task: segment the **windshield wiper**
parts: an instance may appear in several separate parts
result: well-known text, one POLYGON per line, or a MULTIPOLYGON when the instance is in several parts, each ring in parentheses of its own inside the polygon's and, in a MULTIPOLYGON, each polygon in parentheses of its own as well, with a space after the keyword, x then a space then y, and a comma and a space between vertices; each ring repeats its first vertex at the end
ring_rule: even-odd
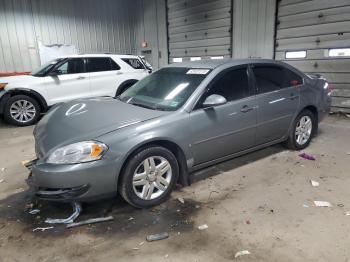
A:
POLYGON ((134 102, 130 102, 128 103, 136 106, 139 106, 145 108, 155 110, 157 110, 157 107, 154 107, 140 103, 134 102))

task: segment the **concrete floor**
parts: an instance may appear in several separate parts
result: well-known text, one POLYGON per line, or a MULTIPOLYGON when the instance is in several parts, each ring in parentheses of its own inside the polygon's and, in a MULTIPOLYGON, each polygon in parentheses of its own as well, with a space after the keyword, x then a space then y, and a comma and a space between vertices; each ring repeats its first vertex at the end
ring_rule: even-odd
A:
POLYGON ((102 216, 107 214, 115 217, 114 221, 71 229, 65 229, 62 225, 43 232, 32 232, 33 228, 49 226, 43 222, 46 217, 64 217, 70 213, 70 207, 66 205, 50 204, 43 202, 35 203, 42 211, 37 215, 31 215, 25 210, 26 202, 31 201, 30 194, 24 181, 28 173, 20 161, 34 157, 32 131, 33 127, 16 128, 0 123, 0 242, 0 261, 199 261, 328 261, 350 261, 350 217, 345 214, 350 210, 350 120, 329 116, 320 126, 319 134, 305 152, 316 156, 316 161, 303 160, 298 156, 298 152, 288 151, 278 145, 226 162, 198 173, 192 186, 176 190, 167 202, 151 210, 136 210, 124 203, 120 198, 87 205, 78 220, 102 216), (167 231, 171 236, 165 240, 150 243, 145 241, 145 235, 167 231), (329 201, 333 206, 329 208, 314 207, 313 200, 329 201), (249 250, 250 255, 234 258, 236 251, 249 250), (320 187, 311 187, 310 178, 320 183, 320 187), (197 227, 206 223, 210 228, 200 231, 197 227), (177 197, 185 198, 185 205, 178 202, 177 197))

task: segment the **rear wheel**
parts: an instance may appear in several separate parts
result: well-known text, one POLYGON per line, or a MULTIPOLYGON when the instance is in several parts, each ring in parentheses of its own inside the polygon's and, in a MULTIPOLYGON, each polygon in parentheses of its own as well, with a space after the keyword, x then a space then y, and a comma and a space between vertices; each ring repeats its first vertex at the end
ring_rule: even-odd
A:
POLYGON ((132 205, 139 208, 145 208, 157 205, 166 200, 169 196, 178 178, 179 170, 177 161, 174 155, 168 150, 162 147, 153 146, 153 147, 146 148, 133 155, 127 163, 122 174, 121 180, 119 184, 119 190, 123 198, 132 205))
POLYGON ((297 117, 294 122, 287 141, 286 142, 287 147, 294 150, 301 150, 307 147, 310 143, 317 129, 317 123, 315 115, 310 111, 308 110, 303 110, 297 117))
POLYGON ((40 115, 41 111, 39 103, 33 98, 26 95, 17 95, 9 98, 5 105, 4 112, 4 120, 9 123, 14 125, 21 126, 26 126, 34 124, 39 120, 40 115))

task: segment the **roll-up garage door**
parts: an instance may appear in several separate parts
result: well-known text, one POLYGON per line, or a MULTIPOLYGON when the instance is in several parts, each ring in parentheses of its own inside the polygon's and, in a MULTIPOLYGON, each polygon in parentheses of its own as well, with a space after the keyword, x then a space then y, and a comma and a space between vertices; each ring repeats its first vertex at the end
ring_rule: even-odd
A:
POLYGON ((175 62, 213 58, 231 57, 231 51, 232 31, 231 27, 232 21, 232 0, 214 0, 210 1, 204 0, 168 0, 167 5, 169 48, 169 63, 175 62))
POLYGON ((350 0, 280 0, 278 7, 278 13, 276 43, 276 59, 285 61, 298 68, 303 72, 323 75, 328 81, 332 83, 333 90, 332 95, 332 111, 339 111, 350 112, 350 0))

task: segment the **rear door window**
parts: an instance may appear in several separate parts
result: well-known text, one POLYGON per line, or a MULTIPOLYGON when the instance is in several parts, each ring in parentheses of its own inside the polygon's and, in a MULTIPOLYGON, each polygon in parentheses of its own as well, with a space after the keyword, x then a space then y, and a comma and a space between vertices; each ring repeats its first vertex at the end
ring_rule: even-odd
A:
POLYGON ((117 63, 111 59, 107 57, 102 57, 98 58, 88 58, 87 61, 87 71, 90 72, 99 72, 108 71, 119 70, 120 68, 118 64, 117 66, 117 63))
POLYGON ((145 69, 144 65, 142 63, 139 59, 133 58, 123 58, 122 60, 135 69, 145 69))
POLYGON ((258 93, 266 93, 278 90, 292 86, 298 85, 302 84, 302 79, 299 75, 295 73, 290 70, 280 66, 272 65, 254 65, 252 69, 258 89, 258 93))

